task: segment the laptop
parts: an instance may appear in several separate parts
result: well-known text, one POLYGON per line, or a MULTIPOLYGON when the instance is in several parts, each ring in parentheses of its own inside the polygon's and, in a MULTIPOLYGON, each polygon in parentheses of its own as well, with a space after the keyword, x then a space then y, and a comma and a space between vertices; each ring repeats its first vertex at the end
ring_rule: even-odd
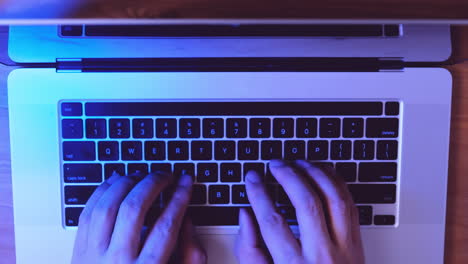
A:
MULTIPOLYGON (((268 161, 273 158, 307 159, 336 169, 338 176, 345 179, 359 209, 366 263, 442 263, 444 259, 444 241, 451 93, 451 75, 447 70, 433 66, 449 57, 451 52, 449 25, 379 24, 358 25, 236 22, 192 23, 142 25, 75 25, 11 26, 9 37, 9 55, 20 67, 9 74, 8 92, 16 252, 17 263, 66 263, 70 262, 79 215, 92 191, 114 171, 121 174, 166 170, 175 174, 192 173, 196 176, 192 200, 188 210, 207 253, 209 263, 236 263, 232 248, 238 231, 237 215, 239 207, 248 207, 243 175, 249 170, 255 170, 263 176, 273 198, 294 232, 300 238, 293 209, 285 197, 284 192, 268 171, 268 161)), ((155 208, 164 207, 164 193, 154 204, 155 208)))

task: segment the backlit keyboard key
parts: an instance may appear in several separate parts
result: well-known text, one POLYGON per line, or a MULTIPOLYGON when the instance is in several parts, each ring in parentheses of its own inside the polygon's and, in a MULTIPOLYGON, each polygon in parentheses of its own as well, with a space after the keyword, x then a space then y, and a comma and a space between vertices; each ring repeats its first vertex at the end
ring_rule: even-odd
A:
POLYGON ((357 167, 356 163, 352 162, 337 162, 336 165, 336 171, 337 175, 347 182, 355 182, 357 177, 357 167))
POLYGON ((93 193, 97 186, 65 186, 65 192, 64 194, 65 204, 69 205, 73 205, 77 204, 81 205, 85 205, 88 200, 93 193))
POLYGON ((127 167, 128 175, 132 175, 135 174, 143 176, 146 176, 148 173, 148 164, 144 163, 129 163, 127 167))
POLYGON ((364 126, 364 122, 363 118, 344 118, 343 121, 343 137, 348 138, 359 138, 363 137, 364 126))
POLYGON ((190 204, 205 204, 207 199, 207 194, 206 185, 196 184, 194 184, 193 187, 192 191, 192 195, 191 199, 190 204))
POLYGON ((166 143, 163 141, 145 141, 145 160, 165 160, 166 158, 166 143))
POLYGON ((359 165, 359 181, 364 182, 393 182, 397 180, 397 164, 393 162, 361 162, 359 165))
POLYGON ((262 160, 280 159, 283 157, 282 146, 282 142, 278 140, 273 140, 275 141, 262 141, 261 144, 261 156, 262 160))
POLYGON ((198 163, 197 166, 197 181, 200 182, 217 182, 218 180, 218 164, 216 163, 198 163))
POLYGON ((291 118, 275 118, 273 121, 273 137, 278 138, 292 138, 294 135, 294 120, 291 118))
POLYGON ((375 151, 375 145, 374 141, 368 140, 357 140, 355 141, 354 142, 354 154, 353 158, 356 160, 372 160, 374 159, 375 151))
POLYGON ((250 137, 253 138, 269 138, 271 134, 271 122, 269 118, 251 118, 250 121, 250 137))
POLYGON ((215 141, 215 159, 219 161, 222 160, 234 160, 236 157, 236 146, 235 141, 215 141))
POLYGON ((191 144, 191 159, 194 160, 211 160, 213 155, 212 154, 212 142, 210 141, 192 141, 191 144))
POLYGON ((396 160, 398 156, 398 142, 394 140, 382 140, 377 142, 377 159, 382 160, 396 160))
POLYGON ((299 138, 312 138, 317 137, 317 119, 315 118, 298 118, 296 121, 296 136, 299 138))
POLYGON ((123 141, 121 142, 122 160, 128 161, 133 160, 142 160, 142 143, 139 141, 123 141))
POLYGON ((396 184, 348 184, 348 187, 351 193, 355 203, 360 204, 390 204, 396 202, 396 184))
POLYGON ((65 161, 92 161, 96 159, 96 155, 95 142, 89 141, 67 141, 63 143, 62 147, 63 159, 65 161))
POLYGON ((188 160, 189 158, 189 149, 188 142, 186 141, 169 141, 168 144, 168 159, 171 160, 188 160))
POLYGON ((228 204, 230 200, 230 195, 229 186, 227 185, 210 185, 209 188, 209 203, 212 204, 228 204))
POLYGON ((89 164, 81 163, 83 164, 73 163, 65 164, 63 166, 64 182, 69 183, 98 183, 102 182, 102 165, 97 163, 89 164))
POLYGON ((83 121, 80 119, 63 119, 62 122, 62 138, 67 139, 78 139, 83 138, 83 121))
POLYGON ((193 118, 187 119, 184 118, 179 120, 179 136, 182 138, 199 138, 201 134, 200 129, 200 119, 193 118))
POLYGON ((154 173, 159 172, 167 173, 171 174, 172 172, 172 167, 170 163, 151 163, 150 170, 150 172, 154 173))
POLYGON ((250 171, 254 171, 263 179, 265 175, 265 167, 264 163, 251 163, 248 162, 244 163, 244 168, 243 173, 244 177, 250 171))
POLYGON ((319 127, 320 133, 320 137, 325 138, 338 138, 340 135, 340 119, 338 118, 321 118, 320 121, 320 129, 319 127))
POLYGON ((207 118, 203 119, 203 137, 206 138, 222 138, 224 135, 224 120, 220 118, 207 118))
POLYGON ((109 119, 109 137, 112 138, 129 138, 130 136, 130 123, 129 119, 109 119))
POLYGON ((174 166, 174 176, 178 178, 179 177, 183 175, 186 175, 195 176, 194 171, 195 173, 195 165, 192 163, 175 163, 174 166))
POLYGON ((115 161, 119 159, 119 143, 116 141, 102 141, 98 142, 98 159, 101 161, 115 161))
POLYGON ((156 137, 159 138, 176 138, 177 134, 177 123, 176 119, 168 118, 159 118, 157 119, 156 120, 156 137))
POLYGON ((86 119, 86 137, 89 138, 105 138, 107 134, 106 124, 106 120, 104 119, 86 119))
POLYGON ((154 136, 154 132, 153 119, 133 119, 132 124, 133 134, 132 134, 134 138, 153 138, 154 136))
POLYGON ((327 160, 328 158, 328 141, 320 140, 310 140, 309 142, 308 140, 307 152, 308 154, 307 159, 310 160, 327 160))
POLYGON ((306 154, 305 147, 305 141, 299 140, 286 140, 284 144, 284 159, 289 160, 301 160, 305 159, 305 152, 306 154))
POLYGON ((245 187, 245 185, 232 185, 232 203, 235 204, 249 204, 249 202, 247 194, 245 187))
POLYGON ((258 141, 250 141, 240 140, 242 141, 238 141, 238 159, 241 160, 258 160, 259 156, 259 145, 258 141))
POLYGON ((398 137, 399 121, 397 118, 369 118, 365 121, 367 122, 366 127, 366 133, 367 137, 372 138, 393 138, 398 137))
POLYGON ((246 138, 247 136, 247 120, 244 118, 228 118, 226 121, 226 137, 231 138, 246 138))
POLYGON ((125 164, 121 163, 108 163, 104 165, 104 172, 105 180, 106 180, 112 176, 115 173, 121 176, 122 176, 126 175, 125 170, 125 164))
POLYGON ((68 226, 78 226, 79 222, 79 218, 84 208, 85 207, 68 207, 66 208, 65 209, 65 225, 68 226))
POLYGON ((331 159, 334 160, 347 160, 351 159, 351 141, 343 140, 335 140, 331 141, 331 159))
POLYGON ((61 112, 62 116, 81 116, 83 111, 82 104, 80 103, 67 103, 65 102, 61 104, 61 112))
POLYGON ((239 163, 221 163, 220 168, 220 178, 221 182, 240 182, 242 177, 241 176, 241 164, 239 163))

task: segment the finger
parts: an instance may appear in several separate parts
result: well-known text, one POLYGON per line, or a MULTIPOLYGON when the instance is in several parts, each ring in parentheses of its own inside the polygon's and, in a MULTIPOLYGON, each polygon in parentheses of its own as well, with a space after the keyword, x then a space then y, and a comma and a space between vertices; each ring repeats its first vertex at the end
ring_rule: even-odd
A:
POLYGON ((181 263, 186 264, 203 264, 207 263, 207 256, 205 251, 197 237, 194 229, 195 229, 189 217, 186 216, 184 219, 181 232, 181 246, 180 246, 182 254, 182 259, 181 263))
POLYGON ((171 175, 163 172, 149 174, 136 185, 125 198, 119 208, 115 225, 109 248, 112 250, 129 250, 131 256, 136 257, 140 247, 141 233, 146 215, 150 207, 156 198, 166 186, 170 183, 171 175))
POLYGON ((79 249, 84 250, 87 248, 88 238, 88 230, 90 225, 91 215, 93 210, 95 206, 98 201, 110 186, 121 177, 119 174, 113 174, 109 179, 105 181, 96 189, 88 200, 85 207, 79 217, 77 235, 76 233, 74 248, 74 252, 79 249))
POLYGON ((174 248, 179 232, 182 221, 188 204, 190 200, 192 185, 193 184, 192 177, 188 175, 183 175, 180 179, 177 187, 167 207, 162 214, 153 227, 140 254, 140 260, 144 263, 166 263, 168 260, 174 248))
POLYGON ((265 185, 261 181, 260 175, 253 171, 249 171, 246 176, 246 190, 253 210, 260 228, 261 234, 271 255, 276 263, 286 263, 291 256, 300 254, 301 252, 298 244, 293 234, 285 220, 280 213, 278 213, 274 204, 268 195, 265 185))
POLYGON ((136 183, 138 179, 137 176, 125 176, 120 178, 109 187, 96 204, 92 213, 89 230, 88 242, 88 246, 99 251, 107 250, 110 241, 119 207, 126 196, 136 183))
POLYGON ((253 218, 247 211, 245 208, 241 208, 239 212, 239 234, 237 238, 235 249, 237 259, 240 264, 264 264, 269 263, 269 258, 265 253, 261 246, 261 238, 260 236, 253 218))
POLYGON ((337 177, 330 177, 319 168, 306 161, 296 161, 296 164, 302 169, 307 172, 308 176, 314 181, 319 191, 327 204, 332 239, 342 246, 346 246, 353 241, 353 235, 359 227, 359 225, 355 226, 352 221, 356 214, 354 214, 352 210, 356 210, 350 194, 345 185, 338 181, 337 177))
POLYGON ((272 160, 270 163, 270 170, 273 175, 283 187, 295 208, 301 237, 301 241, 304 255, 315 255, 320 252, 313 252, 320 249, 327 250, 331 242, 329 233, 326 222, 321 199, 313 189, 305 177, 292 167, 285 162, 280 160, 272 160))

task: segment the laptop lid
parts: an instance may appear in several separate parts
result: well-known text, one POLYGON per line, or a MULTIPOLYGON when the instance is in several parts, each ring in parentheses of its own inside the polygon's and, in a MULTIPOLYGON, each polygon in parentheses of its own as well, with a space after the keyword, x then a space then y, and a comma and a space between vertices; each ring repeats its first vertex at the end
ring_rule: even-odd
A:
POLYGON ((269 24, 234 23, 232 21, 228 24, 182 24, 173 25, 93 26, 87 25, 76 27, 51 25, 33 26, 10 26, 9 45, 9 55, 12 60, 19 63, 54 63, 59 60, 89 58, 184 58, 251 57, 305 57, 328 58, 399 58, 408 62, 434 62, 447 60, 451 53, 450 34, 450 25, 415 25, 411 24, 395 25, 387 25, 377 24, 373 25, 301 24, 269 24))

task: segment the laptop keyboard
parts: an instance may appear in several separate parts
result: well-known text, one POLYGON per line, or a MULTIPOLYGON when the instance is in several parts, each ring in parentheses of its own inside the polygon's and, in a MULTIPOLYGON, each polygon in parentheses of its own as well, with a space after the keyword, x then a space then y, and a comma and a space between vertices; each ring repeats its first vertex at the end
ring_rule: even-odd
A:
MULTIPOLYGON (((188 211, 195 224, 203 226, 237 225, 237 216, 239 207, 249 206, 243 178, 248 170, 255 170, 264 178, 271 197, 290 224, 297 224, 294 209, 285 192, 268 170, 268 161, 272 159, 296 160, 301 159, 312 160, 316 165, 335 167, 338 176, 345 180, 359 210, 361 226, 393 226, 397 221, 398 166, 400 109, 399 102, 372 101, 352 102, 157 102, 68 101, 59 103, 60 115, 63 204, 63 220, 65 226, 77 226, 79 214, 96 187, 115 172, 121 175, 157 171, 167 171, 179 176, 185 173, 196 176, 191 203, 188 211)), ((163 193, 153 205, 154 215, 167 203, 169 193, 163 193)))

